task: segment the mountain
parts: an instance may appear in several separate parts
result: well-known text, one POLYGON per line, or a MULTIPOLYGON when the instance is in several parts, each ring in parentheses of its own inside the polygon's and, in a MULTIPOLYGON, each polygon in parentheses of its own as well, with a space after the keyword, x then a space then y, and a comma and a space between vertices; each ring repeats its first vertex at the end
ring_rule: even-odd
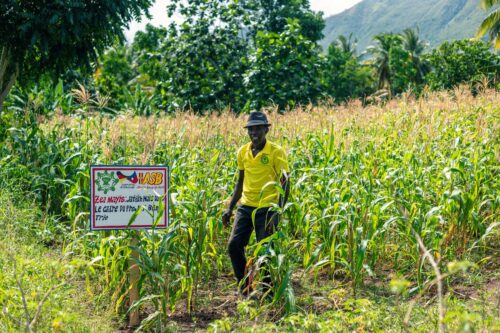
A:
POLYGON ((432 48, 447 40, 470 38, 474 36, 481 22, 488 15, 479 5, 480 0, 364 0, 351 8, 339 14, 326 18, 326 25, 323 32, 325 36, 321 42, 325 51, 329 44, 342 34, 348 37, 351 32, 358 40, 357 49, 360 54, 372 43, 373 36, 382 32, 391 32, 398 33, 409 27, 419 29, 420 37, 430 43, 432 48))

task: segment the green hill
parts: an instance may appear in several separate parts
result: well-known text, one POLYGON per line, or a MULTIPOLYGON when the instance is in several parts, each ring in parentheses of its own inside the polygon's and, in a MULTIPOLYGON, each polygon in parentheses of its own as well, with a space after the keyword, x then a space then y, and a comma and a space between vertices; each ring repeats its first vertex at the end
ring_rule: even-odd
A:
POLYGON ((351 32, 358 40, 358 52, 362 52, 365 48, 371 44, 373 35, 382 32, 392 32, 397 33, 408 27, 418 28, 422 39, 429 41, 431 46, 436 46, 447 40, 461 39, 473 37, 486 13, 479 5, 479 0, 364 0, 353 7, 339 14, 326 18, 325 36, 321 43, 324 49, 341 34, 348 36, 351 32))

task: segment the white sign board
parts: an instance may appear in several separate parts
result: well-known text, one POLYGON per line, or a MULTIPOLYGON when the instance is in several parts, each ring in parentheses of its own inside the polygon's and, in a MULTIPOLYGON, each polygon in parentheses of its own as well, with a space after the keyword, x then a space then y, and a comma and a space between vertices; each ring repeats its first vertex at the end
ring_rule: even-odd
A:
POLYGON ((130 229, 167 228, 169 219, 168 209, 169 177, 169 171, 167 166, 115 166, 93 165, 90 169, 91 190, 91 209, 91 230, 130 229), (130 223, 134 215, 135 219, 130 223))

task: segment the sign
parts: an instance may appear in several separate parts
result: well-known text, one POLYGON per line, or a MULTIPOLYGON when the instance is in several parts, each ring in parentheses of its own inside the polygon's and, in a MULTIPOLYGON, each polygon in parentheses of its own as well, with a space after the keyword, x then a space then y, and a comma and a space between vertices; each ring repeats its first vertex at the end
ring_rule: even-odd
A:
POLYGON ((95 165, 90 167, 91 190, 91 230, 129 229, 167 228, 169 219, 168 212, 169 171, 167 166, 113 166, 95 165))

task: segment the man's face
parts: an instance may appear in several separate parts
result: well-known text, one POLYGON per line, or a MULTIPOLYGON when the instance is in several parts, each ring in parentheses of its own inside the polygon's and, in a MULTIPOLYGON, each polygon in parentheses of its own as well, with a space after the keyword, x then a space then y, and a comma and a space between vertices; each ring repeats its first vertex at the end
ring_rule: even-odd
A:
POLYGON ((259 125, 255 126, 251 126, 247 128, 249 137, 250 137, 253 146, 260 146, 265 140, 266 135, 269 129, 268 126, 264 125, 259 125))

